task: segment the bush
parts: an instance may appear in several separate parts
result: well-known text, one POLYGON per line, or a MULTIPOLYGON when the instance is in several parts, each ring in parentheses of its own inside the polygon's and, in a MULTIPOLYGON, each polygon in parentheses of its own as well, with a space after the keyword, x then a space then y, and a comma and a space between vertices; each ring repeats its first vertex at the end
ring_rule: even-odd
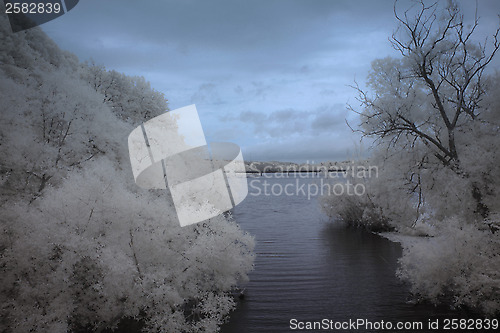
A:
POLYGON ((322 210, 331 218, 344 223, 348 226, 353 227, 362 228, 376 232, 391 231, 395 228, 391 224, 389 217, 385 214, 383 209, 376 200, 376 196, 371 193, 367 193, 370 189, 370 184, 374 181, 371 179, 365 179, 361 180, 351 176, 347 176, 348 181, 352 184, 362 184, 365 190, 362 195, 357 195, 353 193, 348 194, 347 190, 340 195, 329 193, 320 198, 322 210))
POLYGON ((400 260, 400 267, 397 274, 401 278, 410 282, 412 286, 412 291, 417 299, 427 299, 437 303, 444 297, 451 296, 456 307, 465 306, 482 310, 485 314, 493 315, 500 311, 500 238, 498 233, 493 233, 483 225, 467 224, 461 219, 455 217, 443 221, 439 235, 435 237, 422 238, 415 242, 404 244, 403 256, 400 260))

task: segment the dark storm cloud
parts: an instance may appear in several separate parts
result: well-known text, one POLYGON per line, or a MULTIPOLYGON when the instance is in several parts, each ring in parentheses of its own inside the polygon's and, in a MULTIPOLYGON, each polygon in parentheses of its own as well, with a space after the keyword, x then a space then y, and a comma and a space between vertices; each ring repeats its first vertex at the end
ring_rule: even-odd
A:
MULTIPOLYGON (((354 61, 359 60, 359 64, 366 65, 365 59, 376 55, 365 53, 374 47, 387 48, 387 35, 395 29, 392 0, 375 1, 291 0, 245 0, 177 1, 87 0, 81 2, 77 8, 65 16, 48 24, 44 27, 62 46, 75 52, 85 60, 92 57, 98 61, 125 69, 153 69, 160 66, 174 72, 187 71, 209 76, 213 74, 213 69, 238 68, 238 72, 297 71, 308 73, 323 69, 318 64, 327 57, 341 68, 349 69, 354 61), (384 38, 372 38, 380 32, 384 38), (382 41, 385 45, 373 45, 382 41)), ((499 1, 479 1, 480 9, 500 7, 499 1)), ((400 7, 404 7, 409 1, 402 1, 400 7)), ((468 1, 468 10, 474 9, 468 1)), ((485 25, 491 23, 489 17, 485 25)))
MULTIPOLYGON (((198 66, 243 66, 242 70, 283 70, 308 68, 304 63, 324 48, 341 49, 357 44, 349 36, 356 36, 356 31, 367 31, 356 23, 361 21, 365 24, 383 16, 391 16, 387 11, 392 1, 385 1, 385 5, 355 6, 347 2, 326 0, 304 1, 289 0, 257 1, 218 0, 212 1, 106 1, 88 0, 79 4, 78 11, 71 14, 71 24, 82 28, 72 31, 73 38, 64 42, 85 58, 93 57, 106 63, 111 62, 125 68, 137 67, 144 58, 150 60, 145 66, 161 62, 172 70, 181 69, 177 64, 195 59, 198 66)), ((45 29, 56 37, 66 33, 63 29, 58 29, 57 24, 64 24, 61 20, 45 29)), ((373 22, 373 29, 378 25, 373 22)))

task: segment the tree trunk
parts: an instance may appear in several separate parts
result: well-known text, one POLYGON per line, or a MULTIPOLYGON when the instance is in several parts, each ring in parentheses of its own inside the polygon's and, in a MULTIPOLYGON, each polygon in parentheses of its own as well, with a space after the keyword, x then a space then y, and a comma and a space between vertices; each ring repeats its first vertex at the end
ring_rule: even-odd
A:
POLYGON ((482 194, 480 189, 475 183, 473 184, 472 195, 473 197, 476 202, 476 210, 473 212, 480 214, 483 218, 487 218, 489 215, 489 209, 482 201, 482 194))

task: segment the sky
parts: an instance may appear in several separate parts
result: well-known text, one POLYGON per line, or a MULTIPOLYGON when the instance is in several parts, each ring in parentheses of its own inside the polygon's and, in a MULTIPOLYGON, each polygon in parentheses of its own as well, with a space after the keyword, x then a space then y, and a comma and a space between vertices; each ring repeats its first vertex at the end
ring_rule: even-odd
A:
MULTIPOLYGON (((164 93, 172 110, 192 104, 196 105, 208 143, 226 141, 240 145, 245 160, 307 162, 336 161, 366 157, 373 142, 351 131, 346 121, 354 127, 359 121, 356 114, 347 111, 347 103, 357 108, 356 92, 351 86, 355 81, 363 87, 373 59, 398 56, 388 39, 397 26, 393 12, 394 0, 373 1, 311 0, 81 0, 78 5, 66 14, 40 27, 63 49, 76 54, 81 61, 92 60, 96 63, 129 75, 145 76, 154 89, 164 93)), ((479 36, 493 33, 499 21, 500 0, 477 0, 480 23, 479 36)), ((473 18, 476 1, 462 0, 466 21, 473 18)), ((406 0, 398 2, 398 8, 405 9, 410 2, 406 0)), ((494 66, 500 63, 497 56, 494 66)))

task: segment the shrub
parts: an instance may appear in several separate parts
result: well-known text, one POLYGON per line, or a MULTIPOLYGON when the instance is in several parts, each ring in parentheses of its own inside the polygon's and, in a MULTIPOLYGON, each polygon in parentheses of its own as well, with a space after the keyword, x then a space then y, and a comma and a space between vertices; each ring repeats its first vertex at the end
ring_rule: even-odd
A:
POLYGON ((492 315, 500 311, 500 238, 498 233, 493 233, 482 225, 464 223, 463 219, 453 217, 442 222, 438 237, 422 238, 414 242, 404 244, 403 256, 400 260, 400 267, 397 274, 401 278, 411 283, 412 291, 417 299, 427 299, 437 303, 445 296, 452 296, 454 306, 465 306, 482 310, 487 314, 492 315))

